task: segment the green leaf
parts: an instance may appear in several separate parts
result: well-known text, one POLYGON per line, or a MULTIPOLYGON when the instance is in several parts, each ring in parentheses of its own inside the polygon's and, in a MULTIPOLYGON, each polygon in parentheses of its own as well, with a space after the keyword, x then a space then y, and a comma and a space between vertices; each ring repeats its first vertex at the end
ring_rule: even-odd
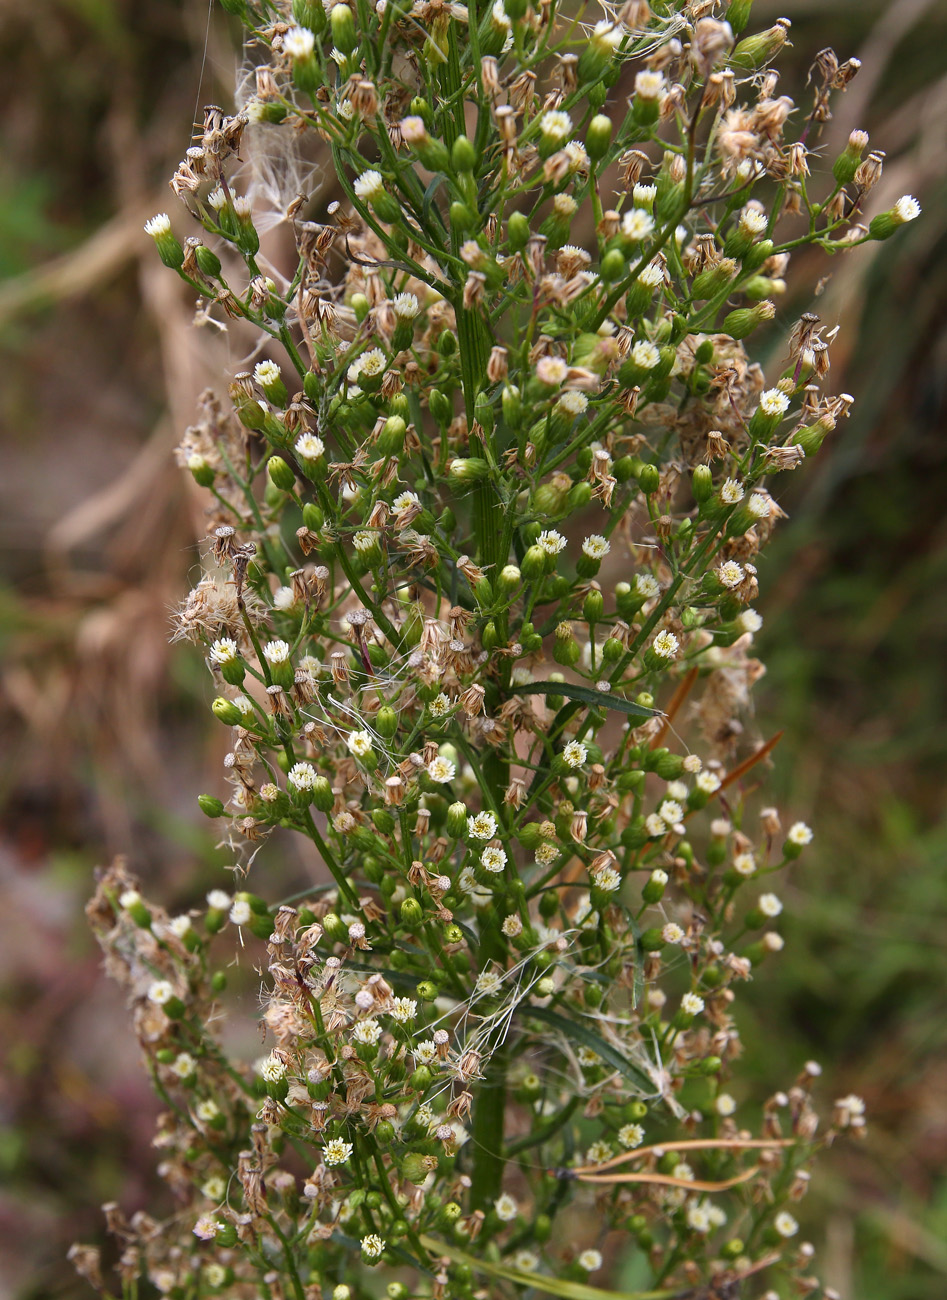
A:
POLYGON ((422 1235, 419 1240, 426 1248, 439 1255, 446 1256, 455 1262, 465 1264, 474 1270, 511 1281, 519 1285, 569 1300, 670 1300, 675 1296, 680 1296, 682 1292, 665 1289, 633 1292, 605 1290, 585 1284, 541 1275, 537 1273, 525 1273, 513 1268, 476 1258, 450 1244, 422 1235))
POLYGON ((547 1008, 531 1006, 525 1009, 527 1015, 552 1026, 570 1038, 576 1040, 596 1053, 605 1061, 639 1087, 645 1089, 645 1095, 653 1095, 655 1091, 655 1083, 643 1070, 626 1059, 623 1055, 600 1036, 582 1023, 560 1015, 547 1008))
POLYGON ((561 695, 586 705, 619 712, 636 717, 648 718, 659 716, 660 710, 646 707, 613 694, 599 691, 589 687, 567 682, 542 681, 517 685, 510 694, 520 694, 537 693, 547 695, 561 695))

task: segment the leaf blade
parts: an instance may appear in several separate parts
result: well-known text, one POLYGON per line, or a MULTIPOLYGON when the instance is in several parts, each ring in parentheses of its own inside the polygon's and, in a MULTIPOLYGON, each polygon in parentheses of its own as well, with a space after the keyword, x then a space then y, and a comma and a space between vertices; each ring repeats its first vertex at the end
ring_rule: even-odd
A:
POLYGON ((591 707, 601 708, 647 719, 660 715, 660 710, 649 708, 608 692, 602 692, 589 687, 567 682, 543 681, 517 685, 511 694, 529 694, 560 695, 591 707))

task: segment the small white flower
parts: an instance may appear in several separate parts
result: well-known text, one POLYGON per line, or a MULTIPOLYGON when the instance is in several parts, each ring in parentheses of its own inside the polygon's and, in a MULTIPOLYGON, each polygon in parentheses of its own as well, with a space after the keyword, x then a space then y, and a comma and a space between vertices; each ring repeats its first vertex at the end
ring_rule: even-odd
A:
POLYGON ((192 928, 192 922, 190 916, 186 914, 182 914, 171 918, 168 924, 168 930, 177 938, 182 939, 192 928))
POLYGON ((539 1257, 534 1253, 525 1249, 516 1252, 513 1259, 514 1265, 519 1272, 526 1273, 534 1272, 539 1266, 539 1257))
POLYGON ((227 197, 221 186, 217 185, 208 195, 207 202, 214 210, 219 211, 226 207, 228 202, 227 197))
POLYGON ((468 819, 468 832, 471 837, 484 840, 492 839, 496 833, 498 824, 495 815, 488 811, 483 811, 468 819))
POLYGON ((753 876, 756 872, 757 866, 755 858, 753 854, 749 852, 743 852, 736 855, 733 862, 733 869, 740 875, 746 878, 753 876))
POLYGON ((537 846, 534 856, 534 860, 537 865, 544 866, 550 865, 559 857, 559 849, 557 845, 551 841, 547 840, 537 846))
POLYGON ((291 767, 287 775, 287 783, 298 790, 307 791, 313 789, 317 776, 315 768, 309 762, 298 762, 291 767))
POLYGON ((224 1225, 219 1221, 210 1215, 204 1215, 199 1218, 195 1224, 193 1230, 193 1234, 201 1240, 207 1241, 214 1240, 224 1225))
POLYGON ((420 308, 416 295, 410 292, 403 292, 396 295, 392 303, 395 314, 400 320, 412 320, 418 315, 420 308))
POLYGON ((587 1272, 591 1273, 601 1268, 603 1260, 600 1251, 593 1249, 587 1249, 580 1253, 577 1260, 578 1265, 587 1272))
POLYGON ((636 207, 631 209, 624 214, 621 225, 622 234, 625 239, 635 242, 641 242, 647 238, 653 233, 655 226, 653 215, 645 209, 636 207))
POLYGON ((672 825, 680 820, 683 814, 683 810, 680 804, 676 801, 672 799, 667 799, 663 801, 658 810, 658 815, 668 824, 672 825))
POLYGON ((714 1104, 717 1114, 723 1117, 728 1117, 733 1115, 737 1109, 735 1099, 730 1095, 726 1093, 722 1093, 717 1096, 714 1104))
POLYGON ((622 882, 621 877, 617 870, 611 867, 606 867, 595 874, 594 881, 596 888, 604 892, 616 892, 620 887, 622 882))
POLYGON ((663 94, 665 81, 663 74, 659 71, 643 70, 637 73, 635 80, 635 95, 646 100, 657 99, 663 94))
POLYGON ((686 1215, 688 1226, 693 1230, 700 1233, 707 1233, 711 1228, 710 1220, 705 1208, 701 1205, 692 1205, 688 1210, 686 1215))
POLYGON ((663 283, 664 279, 664 270, 660 265, 653 263, 644 268, 638 277, 638 282, 648 288, 653 290, 663 283))
POLYGON ((584 413, 588 407, 588 397, 583 393, 577 390, 566 390, 558 400, 558 406, 572 416, 578 416, 584 413))
POLYGON ((492 873, 499 873, 503 871, 507 861, 507 854, 502 848, 495 846, 488 846, 482 853, 480 861, 484 869, 492 873))
POLYGON ((444 693, 442 692, 427 706, 431 716, 437 718, 445 716, 452 706, 451 699, 444 693))
POLYGON ((709 1221, 713 1227, 722 1227, 727 1221, 727 1214, 721 1207, 704 1201, 704 1205, 709 1221))
POLYGON ((349 750, 355 757, 364 757, 371 753, 373 748, 371 734, 365 730, 351 732, 346 741, 349 750))
POLYGON ((720 499, 726 505, 733 505, 738 503, 744 497, 744 490, 741 484, 736 480, 728 478, 721 487, 720 492, 720 499))
MULTIPOLYGON (((438 1057, 436 1044, 431 1040, 424 1040, 415 1046, 413 1054, 418 1065, 430 1066, 436 1062, 438 1057)), ((420 1123, 420 1110, 418 1116, 420 1123)))
POLYGON ((173 1073, 182 1079, 186 1079, 195 1074, 197 1067, 197 1063, 194 1057, 186 1052, 181 1052, 177 1056, 171 1066, 173 1073))
POLYGON ((393 1019, 398 1023, 404 1024, 408 1023, 416 1018, 418 1005, 416 1000, 404 997, 398 997, 393 1000, 391 1012, 393 1019))
POLYGON ((730 560, 719 566, 716 572, 717 576, 722 585, 731 590, 740 585, 744 577, 744 571, 741 565, 735 561, 730 560))
POLYGON ((540 533, 536 543, 546 554, 553 555, 559 554, 566 547, 566 539, 559 533, 555 530, 546 530, 540 533))
POLYGON ((702 760, 695 754, 687 754, 683 760, 684 770, 690 774, 695 774, 700 772, 702 768, 702 760))
POLYGON ((136 890, 130 889, 125 891, 120 895, 119 902, 121 907, 126 910, 137 905, 142 902, 141 894, 136 890))
POLYGON ((287 55, 294 61, 308 59, 313 53, 315 42, 314 32, 306 28, 297 26, 289 29, 283 37, 283 48, 287 55))
POLYGON ((917 200, 912 196, 908 195, 903 195, 896 203, 893 210, 898 219, 902 222, 907 222, 915 219, 921 214, 921 207, 917 200))
POLYGON ((382 174, 373 168, 362 173, 353 183, 353 189, 357 197, 369 201, 379 197, 385 193, 385 183, 382 174))
POLYGON ((353 544, 356 550, 363 553, 371 551, 376 545, 378 541, 378 534, 376 530, 372 529, 363 529, 355 533, 353 539, 353 544))
POLYGON ((494 1201, 494 1208, 498 1218, 503 1222, 511 1222, 517 1217, 518 1211, 518 1206, 516 1200, 509 1193, 504 1193, 494 1201))
POLYGON ((201 1192, 204 1197, 213 1202, 218 1203, 222 1202, 226 1195, 227 1186, 226 1181, 221 1175, 212 1175, 201 1185, 201 1192))
POLYGON ((222 665, 231 662, 237 658, 239 653, 236 641, 227 637, 217 639, 213 642, 208 656, 215 665, 222 665))
POLYGON ((633 202, 637 205, 648 205, 652 203, 656 197, 657 191, 656 185, 636 183, 633 187, 632 194, 633 202))
POLYGON ((784 906, 778 896, 773 893, 766 893, 761 896, 758 902, 758 907, 761 913, 768 918, 773 919, 781 914, 784 906))
POLYGON ((778 388, 774 388, 762 391, 760 398, 760 408, 766 415, 783 415, 789 406, 789 397, 778 388))
POLYGON ((747 504, 747 509, 752 516, 759 519, 768 518, 771 512, 771 502, 768 496, 761 493, 752 493, 747 504))
POLYGON ((514 913, 505 917, 500 929, 504 935, 509 938, 515 938, 522 934, 523 930, 523 923, 520 917, 514 913))
POLYGON ((224 911, 228 909, 231 903, 231 896, 223 890, 215 889, 208 892, 206 896, 206 901, 209 907, 216 910, 224 911))
POLYGON ((645 574, 638 574, 635 578, 635 589, 637 594, 645 599, 652 599, 660 593, 660 585, 656 579, 651 575, 645 574))
POLYGON ((495 972, 491 970, 485 970, 479 974, 475 983, 475 989, 477 993, 487 996, 494 996, 499 992, 502 982, 500 976, 495 972))
POLYGON ((171 233, 171 222, 168 213, 160 213, 149 219, 145 224, 144 229, 148 234, 154 238, 171 233))
POLYGON ((614 1153, 611 1144, 604 1140, 598 1140, 591 1145, 586 1153, 586 1163, 591 1164, 601 1164, 610 1159, 614 1153))
POLYGON ((235 900, 232 905, 229 912, 229 918, 232 923, 238 926, 247 925, 251 919, 252 913, 249 903, 244 900, 235 900))
POLYGON ((667 825, 658 814, 654 813, 646 817, 645 822, 645 828, 649 836, 653 838, 662 836, 666 834, 668 829, 667 825))
POLYGON ((296 596, 291 586, 281 586, 273 593, 273 603, 275 608, 285 611, 293 608, 296 602, 296 596))
POLYGON ((371 1233, 361 1239, 361 1252, 366 1259, 376 1259, 380 1257, 384 1251, 386 1243, 378 1234, 371 1233))
POLYGON ((428 764, 427 771, 428 775, 432 781, 442 784, 452 781, 456 773, 456 766, 454 762, 443 756, 438 755, 428 764))
POLYGON ((662 658, 670 660, 676 657, 679 647, 678 638, 671 632, 664 630, 655 637, 651 647, 655 654, 662 658))
POLYGON ((286 1063, 274 1052, 261 1061, 259 1067, 259 1072, 264 1081, 271 1083, 279 1082, 286 1076, 286 1063))
POLYGON ((681 926, 673 922, 669 922, 662 929, 662 938, 665 943, 675 945, 681 943, 686 934, 681 926))
POLYGON ((362 1045, 372 1046, 377 1043, 382 1033, 381 1027, 375 1019, 367 1018, 356 1023, 351 1034, 356 1042, 362 1045))
POLYGON ((269 642, 263 647, 263 652, 264 656, 271 665, 280 664, 287 662, 290 656, 290 646, 286 641, 277 639, 269 642))
POLYGON ((600 560, 606 556, 610 550, 610 544, 604 536, 600 535, 590 535, 583 540, 582 547, 583 553, 590 558, 600 560))
POLYGON ((794 845, 802 847, 806 846, 811 843, 813 836, 813 832, 809 826, 803 822, 800 821, 793 824, 789 829, 787 836, 788 841, 794 845))
POLYGON ((688 786, 682 781, 676 780, 668 783, 667 790, 667 797, 679 803, 684 803, 688 795, 688 786))
POLYGON ((307 433, 300 436, 294 445, 295 454, 302 460, 317 460, 323 456, 325 448, 323 440, 315 434, 307 433))
POLYGON ((153 982, 148 989, 148 1000, 158 1006, 165 1006, 175 995, 175 991, 173 985, 168 980, 159 980, 153 982))
POLYGON ((404 491, 394 498, 392 503, 392 507, 397 513, 416 505, 420 505, 420 500, 416 492, 409 491, 404 491))
POLYGON ((753 208, 745 208, 741 214, 739 223, 745 232, 755 237, 762 235, 767 229, 769 220, 765 213, 753 208))
POLYGON ((720 788, 721 784, 720 778, 713 772, 709 771, 705 771, 698 774, 695 781, 695 787, 702 792, 708 794, 713 794, 720 788))
POLYGON ((762 618, 755 609, 751 608, 743 611, 738 617, 736 621, 743 632, 752 634, 758 632, 761 628, 763 624, 762 618))
POLYGON ((639 1123, 628 1123, 621 1127, 618 1132, 618 1140, 622 1147, 629 1150, 634 1149, 641 1145, 644 1139, 644 1129, 639 1123))
POLYGON ((660 360, 660 352, 654 344, 645 340, 640 340, 633 345, 630 355, 633 362, 642 368, 650 370, 657 366, 660 360))
POLYGON ((798 1231, 798 1224, 792 1215, 785 1211, 782 1211, 775 1217, 773 1225, 777 1233, 784 1238, 789 1238, 795 1235, 798 1231))
POLYGON ((571 137, 573 130, 573 123, 568 113, 564 111, 547 111, 540 119, 539 128, 542 135, 549 141, 556 143, 564 143, 571 137))
POLYGON ((352 1144, 338 1138, 328 1141, 323 1150, 323 1164, 330 1167, 344 1164, 351 1156, 354 1148, 352 1144))
POLYGON ((256 364, 254 368, 254 377, 261 386, 265 387, 274 384, 280 379, 281 373, 280 367, 274 362, 270 360, 265 360, 256 364))
POLYGON ((204 1099, 198 1103, 195 1109, 195 1113, 198 1120, 203 1123, 209 1123, 216 1119, 220 1114, 220 1109, 216 1102, 212 1099, 204 1099))
POLYGON ((587 747, 581 741, 573 740, 566 745, 563 750, 563 759, 570 768, 576 768, 585 763, 588 753, 587 747))
POLYGON ((688 1015, 696 1015, 701 1013, 704 1009, 705 1004, 703 998, 694 993, 690 992, 683 995, 681 1002, 681 1010, 688 1015))

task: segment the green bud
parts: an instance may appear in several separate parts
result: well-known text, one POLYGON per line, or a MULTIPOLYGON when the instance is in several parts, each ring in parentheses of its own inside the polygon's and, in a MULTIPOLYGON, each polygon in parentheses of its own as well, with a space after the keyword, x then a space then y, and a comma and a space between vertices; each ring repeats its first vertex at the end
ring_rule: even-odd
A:
POLYGON ((162 213, 149 220, 145 226, 145 230, 153 239, 160 258, 164 265, 172 269, 178 270, 182 267, 184 260, 184 250, 171 229, 171 224, 167 214, 162 213))
POLYGON ((920 213, 920 207, 914 198, 908 195, 902 197, 894 207, 888 211, 874 217, 869 224, 869 234, 871 238, 878 240, 885 240, 891 237, 899 227, 916 218, 920 213))
POLYGON ((572 632, 571 626, 567 621, 556 625, 553 655, 556 662, 565 667, 574 667, 581 656, 581 649, 572 632))
POLYGON ((386 458, 398 457, 403 452, 407 428, 405 421, 400 417, 395 415, 389 417, 380 431, 376 442, 376 446, 380 456, 386 458))
POLYGON ((732 311, 725 317, 721 327, 721 332, 729 335, 736 340, 743 340, 761 324, 772 319, 775 315, 775 306, 767 299, 751 308, 740 308, 732 311))
POLYGON ((490 472, 489 465, 485 460, 478 458, 454 458, 449 466, 448 475, 450 485, 456 488, 472 485, 487 478, 490 472))
POLYGON ((378 709, 375 719, 375 729, 386 739, 390 739, 396 734, 398 727, 398 717, 396 711, 389 705, 385 704, 378 709))
POLYGON ((611 141, 612 127, 612 122, 607 116, 599 114, 594 116, 588 127, 586 142, 586 149, 592 161, 600 161, 607 152, 611 141))
POLYGON ((197 799, 198 805, 203 813, 208 817, 214 819, 218 818, 224 815, 225 809, 223 802, 217 797, 207 794, 200 794, 197 799))
POLYGON ((746 38, 738 43, 730 57, 730 64, 736 68, 751 72, 761 68, 773 58, 786 42, 791 24, 788 19, 780 18, 771 29, 746 38))
POLYGON ((708 465, 698 465, 693 472, 692 479, 692 490, 695 501, 701 504, 710 499, 713 493, 713 485, 712 474, 708 465))
POLYGON ((737 265, 733 259, 725 257, 711 267, 706 268, 695 276, 691 286, 691 295, 693 299, 709 299, 720 293, 734 277, 737 271, 737 265))
POLYGON ((643 463, 637 477, 638 482, 641 489, 646 495, 653 495, 657 490, 659 485, 660 475, 658 466, 648 463, 643 463))
POLYGON ((449 213, 451 226, 462 234, 471 232, 478 226, 478 218, 476 213, 467 203, 456 200, 451 203, 449 213))
POLYGON ((453 803, 448 807, 445 825, 446 832, 452 839, 460 839, 464 838, 467 828, 468 812, 466 807, 462 802, 458 801, 453 803))
POLYGON ((726 20, 729 24, 733 33, 737 35, 744 30, 750 18, 753 0, 731 0, 726 15, 726 20))
POLYGON ((333 44, 346 55, 351 54, 356 48, 358 44, 358 38, 353 14, 351 9, 345 4, 336 4, 333 8, 330 15, 330 22, 333 44))
POLYGON ((587 595, 583 604, 583 614, 586 622, 591 625, 602 620, 604 612, 604 599, 600 589, 594 587, 587 595))
POLYGON ((644 902, 650 905, 656 904, 663 898, 666 887, 666 874, 662 871, 655 871, 651 876, 642 889, 642 897, 644 902))
POLYGON ((762 266, 767 259, 772 256, 775 249, 775 245, 772 239, 767 238, 753 244, 743 257, 743 269, 750 271, 755 270, 762 266))
POLYGON ((507 241, 511 251, 516 252, 525 248, 530 236, 530 230, 528 218, 522 213, 516 211, 508 218, 507 229, 507 241))
POLYGON ((415 991, 419 1000, 426 1002, 431 1002, 435 1001, 438 995, 438 989, 436 984, 431 981, 422 981, 418 983, 415 991))
POLYGON ((665 941, 660 927, 650 927, 641 933, 640 940, 640 945, 643 951, 647 952, 658 951, 665 946, 665 941))
POLYGON ((451 152, 451 163, 454 171, 460 173, 472 173, 477 165, 477 156, 475 147, 466 135, 460 135, 455 139, 451 152))
POLYGON ((283 458, 278 456, 271 456, 267 463, 267 473, 275 487, 284 492, 290 492, 294 490, 296 482, 295 476, 291 468, 283 458))
POLYGON ((401 924, 410 929, 415 929, 423 923, 423 910, 418 900, 411 895, 403 900, 400 906, 399 913, 401 924))
POLYGON ((212 704, 212 711, 218 719, 226 725, 231 726, 239 725, 243 719, 243 714, 234 702, 223 697, 218 697, 212 704))

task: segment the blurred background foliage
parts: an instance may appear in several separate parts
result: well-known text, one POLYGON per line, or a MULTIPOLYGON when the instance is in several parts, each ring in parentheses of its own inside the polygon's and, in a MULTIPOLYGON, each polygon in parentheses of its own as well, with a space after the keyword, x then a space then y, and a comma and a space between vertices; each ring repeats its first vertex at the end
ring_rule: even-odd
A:
MULTIPOLYGON (((140 1069, 119 998, 102 975, 81 914, 95 864, 121 850, 171 909, 185 907, 220 879, 213 834, 192 803, 197 790, 217 788, 224 738, 209 717, 203 664, 192 650, 167 646, 168 614, 193 575, 203 505, 169 455, 201 389, 239 358, 238 344, 190 330, 190 305, 158 262, 141 222, 173 202, 165 183, 187 142, 192 108, 232 101, 238 32, 220 12, 174 0, 44 0, 13 6, 0 9, 4 146, 0 167, 0 341, 6 354, 0 396, 4 471, 0 479, 0 1034, 5 1065, 0 1104, 0 1293, 22 1300, 86 1295, 63 1258, 72 1239, 102 1240, 99 1204, 116 1197, 127 1211, 163 1203, 150 1144, 156 1105, 140 1069)), ((817 827, 817 839, 785 887, 787 946, 741 997, 747 1056, 736 1083, 748 1100, 787 1083, 808 1057, 823 1063, 825 1101, 855 1090, 870 1106, 869 1140, 827 1155, 802 1211, 825 1278, 850 1300, 940 1300, 947 1289, 947 1026, 945 755, 947 320, 946 196, 947 10, 942 0, 755 0, 752 28, 791 17, 793 48, 784 60, 781 89, 799 100, 813 53, 828 45, 864 63, 819 143, 830 160, 856 126, 889 155, 872 212, 914 192, 925 217, 841 264, 810 252, 791 269, 790 292, 764 345, 777 368, 792 320, 813 303, 825 322, 840 325, 829 389, 856 395, 854 414, 804 472, 777 481, 789 517, 761 572, 762 656, 770 668, 756 701, 759 734, 785 728, 769 780, 774 802, 817 827)))

